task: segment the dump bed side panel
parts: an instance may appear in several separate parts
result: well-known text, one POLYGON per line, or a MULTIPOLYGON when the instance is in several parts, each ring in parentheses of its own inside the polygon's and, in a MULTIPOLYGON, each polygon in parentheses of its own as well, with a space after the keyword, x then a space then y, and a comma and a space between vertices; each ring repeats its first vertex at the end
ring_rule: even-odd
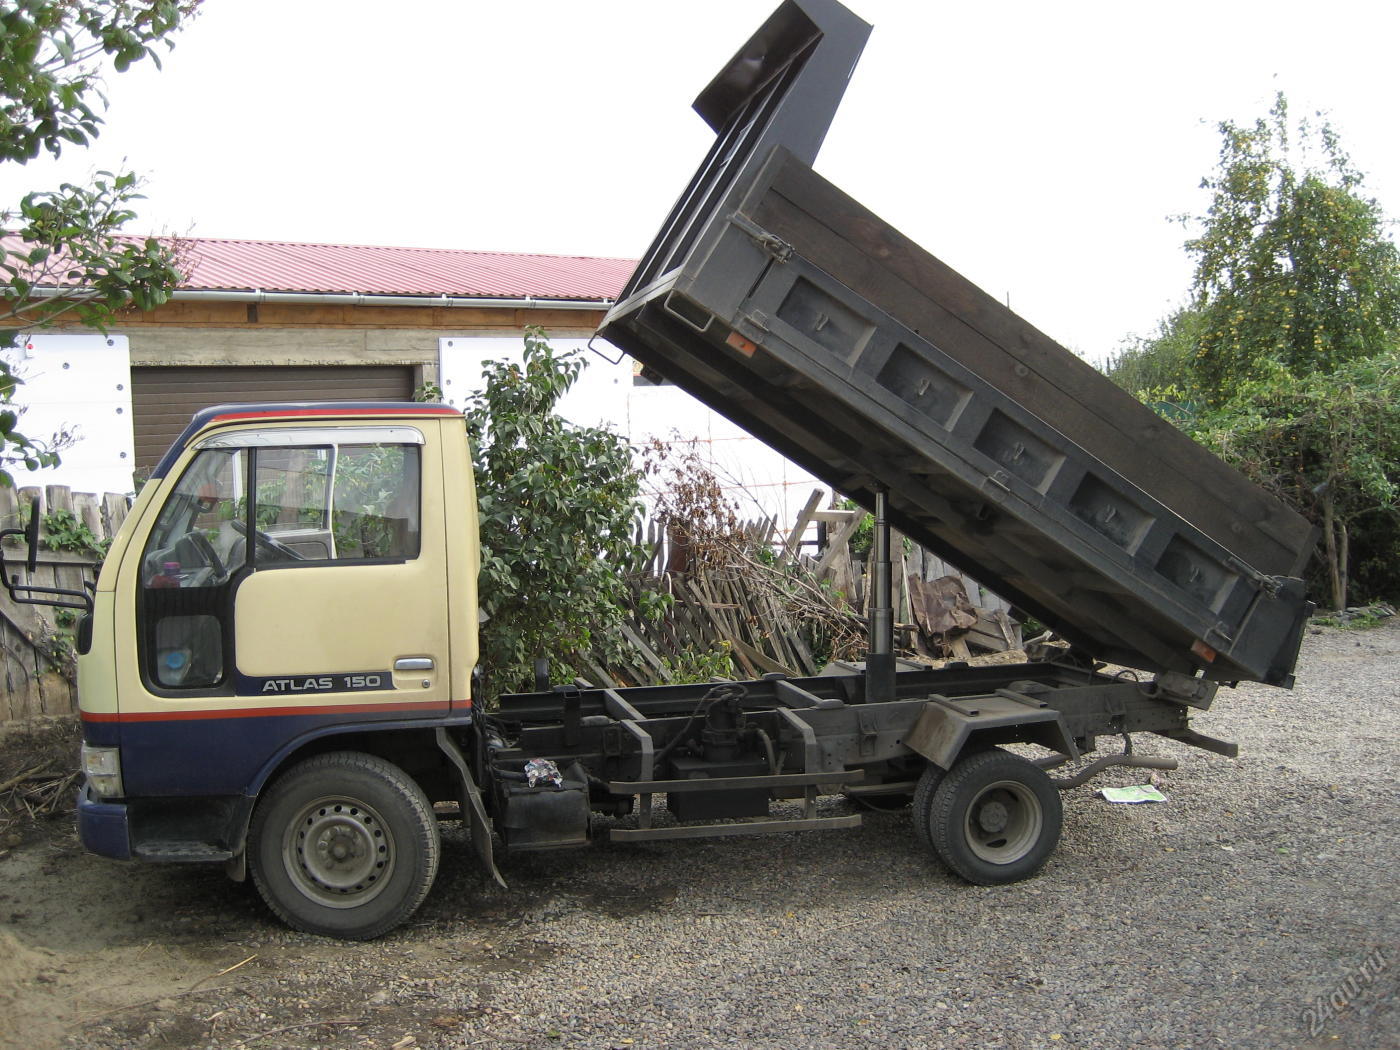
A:
POLYGON ((785 241, 802 243, 804 257, 913 330, 929 334, 940 350, 988 381, 1028 412, 1050 423, 1087 452, 1188 519, 1201 530, 1264 574, 1298 575, 1310 551, 1312 527, 1302 517, 1259 488, 1078 358, 801 163, 774 164, 757 181, 741 209, 756 225, 785 241))
MULTIPOLYGON (((1284 683, 1289 681, 1307 605, 1293 575, 1307 556, 1312 534, 1306 522, 1170 427, 1091 369, 812 172, 807 159, 755 130, 775 105, 773 84, 800 85, 831 36, 850 53, 839 21, 804 52, 754 52, 774 66, 761 104, 738 105, 696 181, 706 183, 717 156, 730 158, 708 195, 688 191, 649 255, 651 268, 603 322, 602 334, 842 491, 869 505, 877 488, 887 488, 896 527, 963 566, 1097 655, 1133 666, 1284 683)), ((808 0, 789 0, 773 18, 795 9, 808 19, 808 0)))

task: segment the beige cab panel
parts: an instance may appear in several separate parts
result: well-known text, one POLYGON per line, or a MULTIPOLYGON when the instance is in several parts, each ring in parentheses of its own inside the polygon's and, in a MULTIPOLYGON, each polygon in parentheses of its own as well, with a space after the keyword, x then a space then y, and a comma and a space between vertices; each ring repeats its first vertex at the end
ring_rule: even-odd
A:
POLYGON ((257 572, 244 581, 235 598, 235 630, 238 673, 248 677, 313 676, 328 673, 383 674, 385 689, 406 690, 403 700, 446 699, 447 622, 443 566, 440 549, 403 564, 282 568, 257 572))

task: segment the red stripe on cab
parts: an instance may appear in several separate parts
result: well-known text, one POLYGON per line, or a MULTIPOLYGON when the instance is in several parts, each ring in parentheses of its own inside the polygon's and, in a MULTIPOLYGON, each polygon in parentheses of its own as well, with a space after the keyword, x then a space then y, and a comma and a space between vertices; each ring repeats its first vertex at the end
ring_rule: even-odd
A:
POLYGON ((82 712, 82 721, 107 723, 197 720, 260 717, 284 717, 302 715, 392 713, 411 711, 444 713, 453 709, 468 710, 472 708, 472 700, 462 700, 453 705, 446 702, 415 702, 380 704, 358 704, 288 707, 234 708, 157 712, 111 713, 82 712))

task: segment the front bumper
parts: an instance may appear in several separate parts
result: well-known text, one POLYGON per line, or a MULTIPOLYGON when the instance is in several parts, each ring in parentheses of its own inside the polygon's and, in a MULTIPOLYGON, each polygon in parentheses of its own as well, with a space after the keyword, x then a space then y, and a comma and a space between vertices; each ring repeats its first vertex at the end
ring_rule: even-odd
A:
POLYGON ((79 838, 86 851, 114 859, 130 860, 132 856, 129 828, 128 807, 123 803, 104 801, 94 793, 89 783, 84 782, 77 804, 77 821, 79 838))

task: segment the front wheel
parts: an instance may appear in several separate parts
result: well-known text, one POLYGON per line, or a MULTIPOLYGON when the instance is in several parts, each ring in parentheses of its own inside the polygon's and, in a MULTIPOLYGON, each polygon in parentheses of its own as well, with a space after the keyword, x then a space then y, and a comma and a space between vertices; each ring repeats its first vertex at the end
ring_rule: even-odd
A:
POLYGON ((269 908, 291 927, 319 935, 358 940, 374 938, 403 923, 421 903, 435 879, 440 849, 439 831, 430 803, 417 784, 400 769, 379 757, 357 752, 332 752, 304 760, 279 777, 266 791, 255 811, 250 832, 249 858, 255 884, 269 908))
POLYGON ((1062 807, 1057 789, 1043 770, 1023 758, 996 748, 968 754, 953 766, 934 788, 925 818, 930 843, 938 858, 958 875, 977 885, 1005 884, 1030 877, 1040 870, 1058 845, 1062 823, 1062 807))

